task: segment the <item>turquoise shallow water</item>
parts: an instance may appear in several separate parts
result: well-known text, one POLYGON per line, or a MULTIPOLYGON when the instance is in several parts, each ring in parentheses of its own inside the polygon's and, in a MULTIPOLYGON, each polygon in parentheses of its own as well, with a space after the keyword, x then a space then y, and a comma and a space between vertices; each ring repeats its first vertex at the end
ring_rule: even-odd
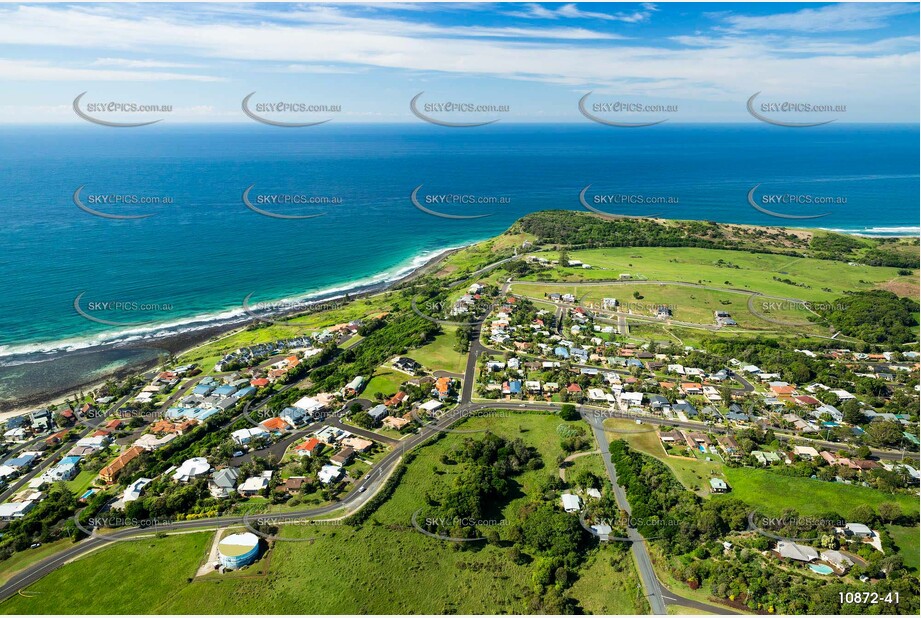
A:
MULTIPOLYGON (((22 360, 31 352, 59 347, 83 348, 119 335, 138 337, 181 324, 193 317, 226 318, 239 311, 247 294, 255 302, 314 294, 392 277, 437 252, 500 233, 524 213, 550 208, 580 209, 578 191, 592 183, 592 192, 675 197, 678 203, 654 208, 661 216, 773 225, 789 223, 757 212, 745 201, 748 190, 760 182, 764 191, 847 196, 847 204, 834 206, 832 216, 794 224, 871 233, 918 233, 918 126, 827 126, 803 131, 756 125, 681 125, 622 131, 599 126, 494 125, 473 130, 414 125, 350 126, 329 124, 301 131, 251 126, 154 126, 123 131, 99 127, 0 127, 0 178, 3 184, 0 275, 3 302, 0 314, 0 356, 22 360), (452 214, 490 214, 474 220, 445 220, 421 212, 411 205, 408 194, 422 184, 421 195, 456 194, 507 198, 507 204, 426 205, 452 214), (252 197, 283 194, 337 198, 335 205, 259 203, 259 208, 283 214, 324 214, 308 220, 267 218, 244 207, 241 192, 253 184, 252 197), (81 201, 99 212, 154 215, 137 221, 98 218, 77 208, 72 195, 82 185, 81 201), (161 198, 159 205, 88 203, 94 196, 111 195, 161 198), (84 319, 73 305, 82 292, 78 307, 117 326, 84 319), (119 310, 106 309, 104 303, 122 303, 119 310)), ((624 206, 624 214, 645 214, 646 207, 624 206)))

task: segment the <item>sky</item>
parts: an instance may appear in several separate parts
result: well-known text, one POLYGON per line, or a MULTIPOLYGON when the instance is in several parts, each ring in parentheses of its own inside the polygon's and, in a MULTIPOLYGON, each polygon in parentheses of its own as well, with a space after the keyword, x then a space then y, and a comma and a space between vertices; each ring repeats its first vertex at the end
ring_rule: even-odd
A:
POLYGON ((268 102, 337 106, 327 110, 280 113, 262 108, 258 116, 286 122, 421 122, 410 110, 410 100, 423 91, 416 107, 429 117, 453 122, 590 122, 579 110, 579 100, 591 91, 585 107, 596 116, 621 121, 752 122, 745 102, 758 91, 755 105, 790 102, 833 106, 831 113, 773 114, 783 120, 835 119, 840 122, 919 122, 919 5, 915 3, 374 3, 370 2, 269 4, 0 4, 0 123, 86 124, 73 110, 74 98, 86 91, 78 106, 114 102, 171 107, 155 113, 102 111, 94 116, 116 122, 158 120, 168 123, 253 123, 241 109, 242 98, 255 91, 249 109, 268 102), (445 112, 434 106, 443 102, 492 106, 485 112, 445 112), (633 112, 613 111, 604 103, 625 103, 667 107, 633 112))

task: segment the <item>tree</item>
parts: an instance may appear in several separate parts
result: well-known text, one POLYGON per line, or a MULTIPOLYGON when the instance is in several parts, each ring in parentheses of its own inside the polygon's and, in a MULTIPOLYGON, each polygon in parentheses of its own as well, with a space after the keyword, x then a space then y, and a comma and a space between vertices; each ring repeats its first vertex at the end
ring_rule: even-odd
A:
POLYGON ((872 445, 881 447, 898 445, 902 439, 902 429, 900 423, 893 421, 875 421, 866 426, 864 438, 872 445))
POLYGON ((565 404, 561 406, 560 415, 560 419, 567 421, 575 421, 581 418, 577 410, 575 405, 571 404, 565 404))
POLYGON ((900 518, 902 514, 902 510, 898 504, 890 502, 883 502, 878 505, 878 511, 881 519, 886 522, 891 523, 900 518))
POLYGON ((871 506, 866 504, 860 504, 852 509, 852 518, 861 523, 869 525, 876 519, 876 514, 871 506))
POLYGON ((357 425, 366 429, 371 429, 375 427, 376 423, 374 420, 367 412, 362 411, 354 414, 350 417, 352 421, 357 425))

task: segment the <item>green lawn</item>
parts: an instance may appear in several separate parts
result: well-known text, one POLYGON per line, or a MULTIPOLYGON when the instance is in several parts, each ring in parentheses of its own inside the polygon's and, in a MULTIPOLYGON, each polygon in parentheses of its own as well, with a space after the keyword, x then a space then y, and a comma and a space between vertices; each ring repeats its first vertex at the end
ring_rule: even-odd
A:
POLYGON ((443 333, 437 336, 434 341, 422 347, 409 351, 407 355, 423 365, 427 369, 432 371, 441 370, 457 373, 463 373, 466 362, 466 355, 453 350, 456 340, 456 326, 443 326, 443 333))
MULTIPOLYGON (((14 595, 0 605, 0 614, 78 614, 82 613, 113 614, 168 613, 172 602, 171 597, 188 587, 187 579, 193 577, 209 548, 214 533, 192 533, 117 543, 58 569, 36 583, 24 589, 20 595, 14 595)), ((198 613, 204 609, 199 599, 198 613)))
POLYGON ((796 509, 800 514, 816 516, 831 513, 836 513, 848 519, 853 509, 860 504, 867 504, 874 507, 883 502, 894 502, 900 505, 904 514, 918 514, 918 497, 902 494, 890 494, 866 487, 829 482, 807 478, 786 476, 763 469, 725 467, 725 475, 733 491, 727 495, 740 499, 770 515, 778 515, 786 508, 796 509))
POLYGON ((86 470, 82 470, 74 479, 66 482, 67 487, 78 497, 91 487, 93 480, 98 476, 97 472, 86 470))
POLYGON ((373 397, 375 393, 380 392, 387 396, 392 396, 398 391, 402 383, 413 378, 407 374, 391 369, 379 368, 374 371, 374 375, 363 390, 364 396, 373 397))
POLYGON ((886 529, 893 539, 899 550, 899 554, 903 556, 905 564, 915 569, 916 573, 919 569, 919 530, 918 526, 909 527, 905 526, 888 525, 886 529))

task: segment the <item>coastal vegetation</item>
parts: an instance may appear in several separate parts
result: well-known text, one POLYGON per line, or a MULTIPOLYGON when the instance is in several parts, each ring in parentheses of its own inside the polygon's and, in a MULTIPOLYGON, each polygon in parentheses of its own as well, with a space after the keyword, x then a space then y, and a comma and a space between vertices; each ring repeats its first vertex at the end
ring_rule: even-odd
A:
POLYGON ((859 239, 829 232, 808 232, 778 227, 761 227, 727 224, 705 221, 682 221, 647 219, 612 219, 590 214, 566 211, 542 211, 524 216, 510 229, 514 233, 524 232, 534 236, 538 242, 567 246, 571 248, 612 247, 695 247, 777 253, 793 257, 814 257, 820 259, 863 262, 873 266, 888 266, 904 268, 917 268, 919 263, 918 242, 882 239, 859 239), (906 251, 907 247, 914 247, 914 252, 906 251))

